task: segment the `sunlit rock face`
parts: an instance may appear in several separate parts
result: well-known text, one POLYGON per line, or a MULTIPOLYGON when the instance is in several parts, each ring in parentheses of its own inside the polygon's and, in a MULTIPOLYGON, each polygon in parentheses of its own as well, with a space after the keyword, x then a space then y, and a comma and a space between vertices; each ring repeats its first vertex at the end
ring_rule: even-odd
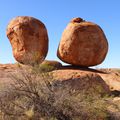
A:
POLYGON ((6 33, 9 40, 12 46, 13 54, 16 60, 21 63, 25 64, 29 64, 40 63, 44 60, 47 54, 48 50, 48 36, 47 31, 45 26, 42 22, 35 18, 26 16, 19 16, 11 20, 7 27, 7 31, 6 33))
POLYGON ((75 18, 71 20, 71 21, 67 26, 64 31, 62 35, 60 43, 58 48, 57 55, 63 62, 68 63, 73 65, 89 67, 90 66, 94 66, 99 64, 103 62, 105 58, 108 51, 108 43, 105 35, 102 29, 97 24, 90 22, 84 21, 83 19, 79 18, 75 18))

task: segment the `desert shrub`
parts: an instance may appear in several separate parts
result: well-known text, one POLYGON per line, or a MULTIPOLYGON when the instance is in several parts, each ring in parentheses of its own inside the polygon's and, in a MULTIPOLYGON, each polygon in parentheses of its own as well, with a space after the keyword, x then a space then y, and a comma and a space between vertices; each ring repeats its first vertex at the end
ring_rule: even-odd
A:
POLYGON ((115 70, 120 73, 120 69, 115 70))
POLYGON ((0 92, 0 114, 1 120, 53 120, 105 120, 109 118, 109 115, 107 109, 108 105, 107 100, 108 102, 108 97, 104 96, 104 97, 97 94, 93 91, 88 92, 89 90, 87 92, 83 90, 81 91, 77 90, 73 90, 70 86, 64 85, 60 81, 54 80, 54 79, 51 74, 50 74, 46 72, 39 72, 31 73, 24 69, 20 69, 19 72, 14 75, 11 75, 13 82, 3 90, 1 91, 0 92))
POLYGON ((109 101, 108 111, 109 111, 110 116, 110 120, 119 120, 120 118, 120 98, 118 97, 116 97, 111 100, 113 101, 109 101))
POLYGON ((56 67, 48 64, 35 64, 32 68, 33 74, 35 72, 40 73, 44 72, 48 72, 58 69, 56 67))

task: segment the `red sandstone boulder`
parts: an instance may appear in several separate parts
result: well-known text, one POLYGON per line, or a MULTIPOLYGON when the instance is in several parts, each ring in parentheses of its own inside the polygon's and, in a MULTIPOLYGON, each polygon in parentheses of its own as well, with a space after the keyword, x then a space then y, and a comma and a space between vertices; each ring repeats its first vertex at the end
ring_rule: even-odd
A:
POLYGON ((42 22, 35 18, 26 16, 20 16, 22 17, 17 17, 11 20, 7 28, 7 36, 9 39, 12 46, 13 54, 16 60, 21 63, 28 64, 41 63, 45 58, 47 54, 48 50, 48 36, 47 31, 45 26, 42 22))
POLYGON ((62 37, 58 48, 57 55, 62 61, 67 63, 79 66, 86 66, 84 67, 94 66, 100 64, 105 59, 108 49, 108 43, 104 33, 100 27, 98 25, 91 22, 87 22, 80 18, 74 18, 68 25, 64 31, 62 35, 62 37))

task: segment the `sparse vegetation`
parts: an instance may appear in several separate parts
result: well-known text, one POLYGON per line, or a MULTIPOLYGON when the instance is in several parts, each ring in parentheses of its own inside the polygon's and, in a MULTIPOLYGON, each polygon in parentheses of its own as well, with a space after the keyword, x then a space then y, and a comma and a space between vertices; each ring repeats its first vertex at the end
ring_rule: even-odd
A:
POLYGON ((94 91, 95 89, 91 89, 86 91, 84 90, 78 91, 80 90, 73 90, 70 86, 64 85, 59 81, 55 80, 54 79, 50 73, 46 72, 47 70, 41 72, 41 69, 37 69, 39 68, 35 66, 33 66, 37 68, 32 69, 32 72, 31 72, 20 67, 18 74, 12 75, 11 76, 13 82, 3 90, 0 91, 0 120, 110 120, 111 116, 107 108, 112 103, 108 101, 112 99, 106 95, 107 94, 101 95, 99 92, 100 90, 96 90, 98 93, 94 91))
POLYGON ((36 73, 36 72, 39 73, 43 73, 52 71, 58 68, 56 68, 56 67, 51 65, 45 64, 40 64, 38 65, 34 65, 34 68, 33 66, 32 71, 36 73))
POLYGON ((120 74, 120 69, 115 70, 120 74))

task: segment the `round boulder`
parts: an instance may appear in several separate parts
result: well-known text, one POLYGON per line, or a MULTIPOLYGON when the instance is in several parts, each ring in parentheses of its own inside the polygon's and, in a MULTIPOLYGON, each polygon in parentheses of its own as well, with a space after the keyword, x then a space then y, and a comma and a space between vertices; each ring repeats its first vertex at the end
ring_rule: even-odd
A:
POLYGON ((57 55, 62 61, 67 63, 70 64, 80 66, 88 67, 97 65, 101 63, 105 59, 108 49, 108 43, 105 35, 102 29, 96 24, 91 22, 87 22, 84 20, 80 18, 75 18, 71 20, 71 21, 66 28, 63 33, 61 39, 60 43, 58 48, 57 55))
POLYGON ((26 16, 19 16, 11 20, 7 27, 7 32, 6 32, 8 39, 9 39, 12 46, 13 54, 16 60, 21 63, 26 64, 30 64, 41 63, 45 58, 47 54, 48 50, 48 36, 47 31, 45 26, 42 22, 35 18, 26 16))

